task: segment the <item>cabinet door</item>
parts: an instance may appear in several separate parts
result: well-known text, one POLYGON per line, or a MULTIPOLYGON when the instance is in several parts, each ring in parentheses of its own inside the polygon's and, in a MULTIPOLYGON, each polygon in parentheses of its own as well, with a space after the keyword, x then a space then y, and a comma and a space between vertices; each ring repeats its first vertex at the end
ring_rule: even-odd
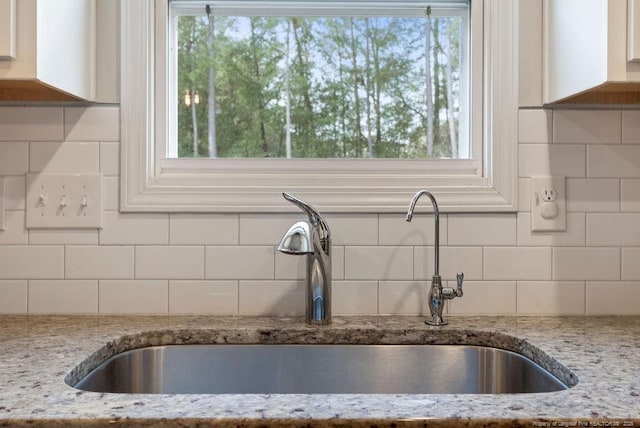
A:
POLYGON ((0 59, 3 60, 15 58, 15 40, 16 36, 15 31, 16 9, 15 0, 0 0, 0 59))
POLYGON ((628 60, 631 61, 640 62, 640 0, 628 0, 628 60))

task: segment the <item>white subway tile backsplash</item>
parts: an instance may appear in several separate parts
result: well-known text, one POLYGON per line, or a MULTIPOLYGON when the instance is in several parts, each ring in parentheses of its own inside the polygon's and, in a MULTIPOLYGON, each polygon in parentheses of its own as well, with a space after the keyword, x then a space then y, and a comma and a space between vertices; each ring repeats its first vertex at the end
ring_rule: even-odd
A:
POLYGON ((344 279, 345 271, 345 247, 337 246, 333 246, 331 258, 332 262, 332 278, 338 280, 344 279))
POLYGON ((622 113, 622 144, 640 144, 640 110, 623 110, 622 113))
POLYGON ((169 218, 170 244, 175 245, 238 245, 239 239, 239 226, 238 215, 232 214, 171 214, 169 218))
MULTIPOLYGON (((488 281, 478 282, 470 281, 463 284, 464 294, 462 298, 457 298, 447 302, 449 315, 516 315, 517 304, 516 301, 516 281, 488 281)), ((447 286, 456 287, 455 282, 451 282, 447 286)))
POLYGON ((531 212, 531 178, 518 178, 518 212, 531 212))
POLYGON ((597 178, 640 178, 640 145, 589 145, 587 148, 587 176, 597 178))
POLYGON ((552 130, 553 118, 552 111, 540 109, 520 109, 518 117, 518 141, 521 143, 542 143, 546 144, 552 142, 552 130))
POLYGON ((640 213, 587 213, 587 246, 640 246, 640 213))
POLYGON ((23 175, 28 172, 29 164, 29 144, 26 142, 6 142, 0 141, 0 176, 17 175, 23 175))
POLYGON ((169 283, 169 313, 174 314, 233 315, 238 315, 238 281, 185 281, 171 280, 169 283))
POLYGON ((554 143, 587 143, 610 144, 617 144, 621 142, 621 132, 622 120, 620 111, 612 110, 554 110, 553 117, 554 143))
POLYGON ((66 107, 64 110, 64 128, 66 141, 120 141, 120 129, 119 125, 120 113, 119 107, 105 106, 96 106, 92 107, 66 107))
POLYGON ((204 279, 204 257, 205 249, 201 246, 137 246, 135 249, 135 275, 136 279, 204 279))
POLYGON ((413 247, 373 247, 357 246, 355 247, 345 247, 345 280, 409 280, 413 279, 413 247))
MULTIPOLYGON (((428 208, 416 207, 411 223, 406 221, 406 216, 404 213, 396 214, 380 214, 379 223, 379 245, 408 246, 425 246, 429 245, 433 246, 435 241, 435 220, 430 205, 428 208)), ((448 217, 445 215, 440 215, 439 220, 439 235, 440 245, 447 245, 447 231, 448 217)))
POLYGON ((168 281, 164 280, 99 280, 99 313, 104 314, 167 314, 169 306, 168 291, 168 281))
POLYGON ((36 173, 40 172, 47 173, 98 173, 100 168, 99 163, 99 143, 95 142, 30 142, 30 164, 29 168, 30 172, 36 173))
POLYGON ((0 245, 4 245, 17 244, 17 245, 26 244, 29 242, 28 235, 25 225, 25 211, 6 211, 5 220, 5 230, 0 230, 0 245))
POLYGON ((518 281, 517 286, 517 311, 518 315, 541 315, 545 316, 558 315, 585 315, 585 283, 582 281, 518 281))
POLYGON ((0 314, 27 314, 27 280, 0 280, 0 306, 0 314))
POLYGON ((116 142, 112 142, 110 143, 100 143, 99 149, 100 159, 100 172, 105 176, 119 176, 120 160, 120 143, 116 142))
POLYGON ((430 286, 430 282, 424 281, 380 281, 379 286, 379 313, 385 315, 422 315, 429 314, 428 301, 428 291, 430 286))
POLYGON ((307 220, 307 215, 301 212, 298 214, 273 214, 269 215, 259 214, 240 214, 239 219, 239 241, 240 245, 265 245, 276 246, 282 237, 292 225, 299 221, 307 220))
POLYGON ((30 280, 28 286, 28 312, 31 314, 94 314, 98 312, 98 280, 30 280))
POLYGON ((518 164, 520 177, 547 176, 585 177, 585 168, 586 150, 584 145, 566 145, 544 144, 520 144, 518 147, 518 164))
POLYGON ((34 245, 24 246, 18 246, 10 245, 8 246, 0 246, 0 279, 64 279, 64 264, 65 248, 62 246, 38 246, 34 245))
POLYGON ((65 264, 64 262, 66 279, 134 279, 134 247, 130 246, 82 246, 76 245, 66 247, 65 264))
POLYGON ((550 232, 531 232, 531 213, 526 213, 522 212, 517 214, 517 241, 519 246, 544 246, 548 247, 557 246, 585 246, 585 213, 567 213, 567 227, 566 231, 550 232))
POLYGON ((622 248, 622 252, 621 273, 621 279, 626 281, 631 280, 640 280, 640 248, 634 247, 636 248, 622 248))
POLYGON ((357 315, 376 314, 378 311, 378 285, 377 281, 334 281, 332 284, 332 315, 357 315))
MULTIPOLYGON (((275 251, 275 271, 274 278, 277 280, 281 279, 290 280, 304 280, 306 275, 306 264, 307 256, 285 254, 275 251)), ((332 271, 333 269, 333 261, 332 263, 332 271)))
POLYGON ((258 279, 272 280, 274 276, 275 255, 274 257, 275 248, 271 246, 243 246, 237 247, 227 246, 207 246, 205 253, 205 279, 229 279, 233 280, 258 279))
POLYGON ((48 245, 98 245, 98 229, 30 229, 28 233, 29 241, 30 244, 48 245))
POLYGON ((169 216, 166 214, 143 214, 121 213, 114 211, 103 211, 103 227, 100 231, 99 237, 101 245, 164 245, 169 243, 169 216))
POLYGON ((5 183, 6 189, 5 196, 5 210, 25 210, 26 181, 26 177, 24 176, 5 176, 5 183))
POLYGON ((551 280, 551 248, 541 247, 486 247, 484 250, 484 280, 551 280))
POLYGON ((621 200, 620 207, 622 212, 640 212, 640 179, 621 179, 621 200))
MULTIPOLYGON (((88 107, 0 107, 0 175, 6 177, 7 230, 0 233, 0 313, 51 313, 267 315, 303 315, 305 258, 281 254, 274 248, 290 225, 307 218, 301 211, 284 214, 173 214, 119 213, 120 156, 119 109, 116 105, 88 107), (24 229, 26 172, 67 173, 101 172, 103 176, 104 229, 24 229)), ((440 272, 447 286, 455 286, 455 272, 465 272, 465 296, 450 303, 447 309, 451 314, 530 315, 640 314, 640 188, 640 116, 638 110, 609 111, 522 109, 519 113, 519 145, 518 214, 442 214, 440 220, 440 272), (567 232, 530 233, 530 176, 562 175, 567 177, 567 232)), ((332 269, 334 314, 428 314, 426 298, 433 269, 433 218, 429 204, 418 206, 412 223, 406 223, 403 213, 325 214, 333 235, 332 269)))
POLYGON ((620 212, 620 180, 616 179, 593 179, 566 179, 567 209, 568 212, 620 212))
POLYGON ((603 282, 595 281, 586 283, 586 315, 638 315, 638 302, 640 302, 640 282, 603 282))
POLYGON ((559 247, 553 249, 553 267, 552 280, 616 280, 620 279, 620 248, 599 248, 597 247, 587 248, 559 247))
POLYGON ((296 316, 305 314, 305 295, 304 282, 296 281, 239 281, 239 315, 283 315, 296 316))
POLYGON ((326 214, 325 218, 331 230, 333 244, 338 245, 378 245, 378 214, 326 214))
POLYGON ((57 140, 62 141, 64 137, 63 122, 63 108, 59 107, 7 107, 0 107, 0 141, 53 141, 57 140))
MULTIPOLYGON (((440 276, 444 279, 455 279, 458 272, 463 272, 466 278, 472 280, 483 280, 483 251, 482 247, 441 247, 439 255, 439 270, 440 276)), ((434 273, 434 263, 435 252, 434 247, 414 247, 414 279, 419 279, 430 280, 434 273)))
POLYGON ((108 211, 119 211, 119 204, 120 188, 119 190, 120 181, 118 177, 103 177, 103 210, 108 211))
POLYGON ((467 246, 471 245, 486 246, 495 246, 516 245, 516 216, 512 214, 450 214, 448 217, 448 245, 453 246, 467 246))

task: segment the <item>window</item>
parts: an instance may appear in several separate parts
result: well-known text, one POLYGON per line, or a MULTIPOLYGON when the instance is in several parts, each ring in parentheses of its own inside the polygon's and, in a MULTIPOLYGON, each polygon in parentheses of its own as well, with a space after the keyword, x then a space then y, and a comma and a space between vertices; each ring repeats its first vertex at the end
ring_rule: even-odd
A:
POLYGON ((343 3, 339 6, 319 2, 307 3, 303 9, 289 1, 273 0, 267 10, 245 0, 228 3, 185 2, 174 0, 170 2, 169 30, 171 63, 169 79, 170 128, 176 127, 168 139, 167 157, 278 158, 470 158, 468 60, 469 32, 469 3, 463 0, 456 3, 427 5, 419 1, 402 5, 384 4, 372 9, 370 1, 343 3))
POLYGON ((241 212, 270 212, 290 209, 281 199, 281 191, 293 192, 326 212, 403 212, 415 191, 426 187, 437 195, 442 211, 514 211, 516 198, 517 40, 515 29, 517 2, 506 0, 479 0, 421 3, 413 1, 351 1, 212 2, 207 9, 205 2, 147 0, 122 4, 122 141, 121 206, 122 211, 241 212), (433 28, 441 29, 447 38, 431 40, 439 48, 425 56, 426 34, 433 36, 433 28), (445 94, 426 98, 427 84, 436 82, 445 94), (450 71, 440 56, 454 57, 450 71), (441 103, 430 107, 428 100, 441 103), (427 66, 425 60, 440 64, 427 66))

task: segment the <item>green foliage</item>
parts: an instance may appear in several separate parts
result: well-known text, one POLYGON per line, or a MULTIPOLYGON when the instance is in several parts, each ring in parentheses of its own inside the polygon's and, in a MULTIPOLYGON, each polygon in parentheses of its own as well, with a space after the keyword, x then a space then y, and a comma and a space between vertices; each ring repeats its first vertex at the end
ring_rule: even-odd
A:
MULTIPOLYGON (((181 16, 178 22, 178 157, 208 156, 208 128, 209 66, 215 67, 215 141, 218 157, 286 157, 286 133, 290 135, 292 158, 367 158, 370 141, 374 158, 426 158, 426 126, 424 50, 425 18, 361 18, 239 17, 215 16, 213 55, 209 54, 207 16, 181 16), (286 122, 287 101, 291 107, 290 126, 286 122), (185 106, 185 94, 189 94, 192 105, 185 106), (193 104, 196 92, 200 103, 193 104), (194 155, 194 139, 198 149, 194 155)), ((451 153, 447 108, 453 108, 456 130, 459 125, 460 57, 460 20, 456 18, 432 18, 432 61, 434 116, 434 157, 450 157, 451 153), (451 81, 456 101, 449 107, 446 86, 451 81), (451 79, 445 77, 446 61, 451 61, 453 72, 451 79)))

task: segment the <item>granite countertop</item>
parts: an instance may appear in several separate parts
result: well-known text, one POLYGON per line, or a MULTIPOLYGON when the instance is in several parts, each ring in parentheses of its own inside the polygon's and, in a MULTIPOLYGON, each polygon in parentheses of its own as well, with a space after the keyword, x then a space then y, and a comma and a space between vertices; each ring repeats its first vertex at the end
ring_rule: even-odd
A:
POLYGON ((332 325, 325 327, 307 327, 300 318, 232 317, 122 317, 88 316, 81 317, 2 316, 0 322, 0 426, 97 426, 117 424, 121 426, 319 426, 496 426, 603 426, 640 427, 640 317, 452 317, 446 327, 426 327, 422 317, 336 317, 332 325), (124 350, 150 345, 178 343, 436 343, 489 345, 521 352, 552 371, 567 383, 576 385, 564 391, 533 394, 468 395, 460 394, 427 395, 391 394, 282 395, 108 394, 80 391, 66 385, 63 379, 77 379, 108 356, 124 350))

